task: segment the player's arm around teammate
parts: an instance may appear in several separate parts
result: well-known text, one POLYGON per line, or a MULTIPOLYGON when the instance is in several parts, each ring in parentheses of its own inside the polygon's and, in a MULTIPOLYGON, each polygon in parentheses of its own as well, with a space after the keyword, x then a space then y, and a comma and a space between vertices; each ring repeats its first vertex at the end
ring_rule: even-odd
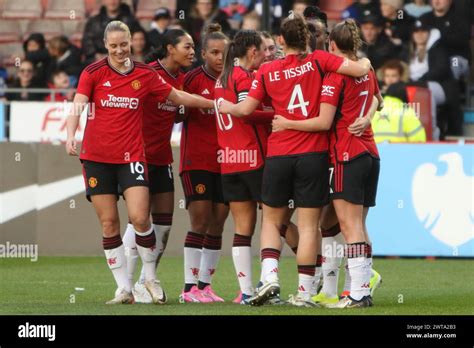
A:
POLYGON ((80 114, 85 106, 78 103, 89 101, 90 110, 80 155, 83 165, 87 194, 95 209, 102 227, 103 245, 109 267, 113 274, 117 284, 116 297, 108 303, 132 303, 131 284, 128 278, 124 250, 120 233, 119 218, 117 206, 118 186, 122 188, 126 202, 129 217, 134 229, 137 248, 145 268, 146 287, 154 302, 158 302, 158 290, 155 283, 155 265, 157 257, 156 239, 149 217, 150 213, 148 183, 144 152, 144 145, 142 131, 143 101, 150 96, 165 102, 167 97, 174 102, 192 107, 210 108, 214 105, 211 101, 175 90, 167 84, 149 67, 130 60, 130 32, 128 27, 120 21, 113 21, 108 24, 104 33, 104 42, 108 53, 108 57, 88 66, 81 75, 73 108, 67 122, 68 138, 65 149, 69 155, 78 155, 74 138, 80 114))
MULTIPOLYGON (((216 110, 216 116, 218 140, 220 148, 221 167, 224 197, 229 202, 235 230, 232 252, 233 256, 234 266, 240 287, 240 296, 233 301, 243 304, 248 304, 248 299, 253 295, 251 242, 256 223, 258 204, 261 200, 261 187, 268 132, 268 124, 257 124, 249 123, 242 119, 234 118, 230 115, 225 115, 216 110), (233 160, 231 154, 246 154, 233 160)), ((215 100, 227 99, 238 103, 245 99, 250 89, 254 76, 254 70, 258 69, 265 57, 263 40, 259 32, 252 30, 241 30, 235 36, 233 41, 227 46, 224 63, 224 69, 215 87, 215 100)), ((259 110, 254 113, 259 113, 263 118, 274 113, 259 110)))
MULTIPOLYGON (((181 106, 172 104, 168 99, 165 103, 158 102, 153 98, 149 98, 144 104, 143 130, 149 184, 151 212, 151 217, 159 252, 156 264, 157 269, 166 248, 169 235, 172 225, 174 206, 174 180, 172 164, 173 158, 170 140, 176 116, 185 109, 181 106)), ((155 49, 146 59, 149 66, 154 70, 169 84, 178 90, 183 90, 184 74, 181 69, 191 66, 195 57, 194 43, 190 35, 181 29, 173 29, 167 31, 162 40, 161 46, 155 49)), ((138 257, 132 224, 128 224, 123 239, 127 259, 128 275, 132 282, 138 257)), ((152 301, 144 287, 145 277, 143 266, 138 282, 134 284, 133 291, 136 302, 148 303, 152 301)), ((159 303, 166 303, 167 297, 163 288, 159 303)), ((157 287, 161 286, 157 278, 157 287)))
MULTIPOLYGON (((66 145, 67 154, 78 155, 74 138, 80 115, 86 102, 90 102, 88 120, 81 150, 81 154, 88 198, 92 202, 102 227, 103 245, 108 264, 117 283, 115 298, 107 303, 133 303, 134 299, 131 293, 131 285, 126 274, 126 264, 123 245, 120 235, 119 217, 117 208, 118 184, 122 187, 126 198, 128 214, 133 225, 138 250, 146 269, 146 279, 149 286, 150 295, 154 295, 154 271, 150 271, 156 259, 154 248, 156 243, 149 219, 149 198, 143 150, 143 141, 141 135, 141 122, 142 110, 140 102, 150 91, 146 88, 141 89, 141 81, 160 82, 147 75, 148 71, 130 60, 130 32, 127 26, 118 20, 108 24, 104 33, 104 42, 108 52, 108 57, 90 65, 82 73, 73 107, 67 122, 68 139, 66 145)), ((155 86, 154 93, 164 95, 171 90, 165 83, 155 86)))
MULTIPOLYGON (((370 119, 370 113, 376 110, 377 106, 375 74, 373 72, 360 79, 351 79, 338 75, 327 74, 323 83, 320 117, 299 122, 277 117, 274 123, 274 130, 295 129, 314 132, 327 130, 331 126, 331 157, 334 164, 331 179, 331 191, 334 207, 345 239, 347 243, 345 253, 348 258, 348 269, 350 280, 350 295, 332 306, 336 308, 365 307, 372 305, 369 289, 371 274, 371 250, 365 224, 369 205, 374 206, 379 167, 378 154, 371 130, 364 131, 363 138, 358 137, 350 132, 349 125, 354 125, 354 121, 363 117, 366 110, 368 100, 373 100, 367 120, 370 119), (337 108, 338 116, 334 125, 333 123, 337 108)), ((356 53, 361 44, 358 28, 354 21, 348 20, 338 24, 330 35, 330 52, 356 61, 356 53)))

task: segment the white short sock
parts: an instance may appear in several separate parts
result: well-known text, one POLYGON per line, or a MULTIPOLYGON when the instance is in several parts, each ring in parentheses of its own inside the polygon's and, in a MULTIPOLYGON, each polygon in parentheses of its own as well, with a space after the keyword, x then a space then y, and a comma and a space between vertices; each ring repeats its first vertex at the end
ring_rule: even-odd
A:
POLYGON ((279 267, 279 261, 278 259, 270 258, 266 258, 262 260, 262 270, 263 278, 264 282, 268 282, 279 281, 278 277, 279 267))
POLYGON ((370 294, 369 284, 370 280, 369 272, 368 271, 367 262, 365 257, 355 257, 353 258, 348 258, 348 271, 351 277, 350 296, 355 300, 359 300, 366 296, 370 294))
POLYGON ((254 291, 252 283, 252 263, 251 246, 243 246, 235 247, 235 245, 232 249, 232 254, 234 266, 236 272, 240 287, 242 293, 248 295, 253 295, 254 291))
POLYGON ((344 254, 344 240, 342 237, 342 233, 339 233, 333 237, 323 237, 322 242, 323 262, 322 266, 323 280, 323 287, 321 291, 330 297, 338 296, 338 288, 339 270, 344 254))
POLYGON ((199 270, 202 254, 202 249, 185 247, 184 250, 184 257, 185 279, 185 284, 197 284, 199 275, 199 270))
POLYGON ((299 282, 298 280, 298 292, 305 297, 309 296, 310 295, 314 295, 309 290, 313 288, 315 280, 315 276, 311 276, 306 274, 300 273, 298 275, 299 282))
POLYGON ((203 248, 201 258, 199 270, 199 281, 203 283, 211 284, 212 277, 215 272, 220 257, 221 251, 220 249, 218 250, 203 248))
POLYGON ((127 272, 127 267, 124 248, 123 244, 118 247, 113 249, 105 249, 104 251, 107 261, 109 267, 112 272, 118 288, 124 289, 129 292, 131 291, 131 283, 128 277, 127 272))
POLYGON ((133 228, 133 224, 128 223, 124 235, 122 239, 125 250, 125 254, 127 266, 127 271, 129 279, 133 283, 134 274, 136 269, 136 265, 139 257, 138 252, 136 245, 135 238, 135 232, 133 228))
MULTIPOLYGON (((153 227, 156 237, 156 247, 158 251, 158 254, 155 269, 155 273, 158 266, 167 244, 167 242, 171 228, 171 226, 167 225, 166 226, 162 225, 158 225, 154 224, 153 227)), ((145 281, 145 271, 143 265, 142 267, 139 279, 139 283, 144 283, 145 281)))
MULTIPOLYGON (((158 255, 158 249, 156 248, 156 244, 152 247, 149 248, 140 246, 137 242, 137 249, 139 254, 142 261, 143 266, 145 275, 145 280, 147 281, 156 280, 156 274, 155 270, 156 266, 156 262, 158 255)), ((135 228, 134 231, 138 238, 139 237, 146 237, 150 235, 155 232, 152 225, 149 230, 145 232, 138 232, 135 228)))

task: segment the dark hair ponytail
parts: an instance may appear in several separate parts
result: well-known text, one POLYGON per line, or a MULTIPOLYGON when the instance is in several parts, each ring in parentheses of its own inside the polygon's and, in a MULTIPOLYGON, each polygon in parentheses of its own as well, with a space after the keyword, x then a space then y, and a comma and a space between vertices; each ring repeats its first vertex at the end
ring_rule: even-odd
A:
POLYGON ((241 30, 236 33, 233 41, 230 42, 226 47, 224 55, 224 67, 220 79, 222 86, 226 89, 228 81, 232 74, 234 63, 235 58, 241 58, 246 55, 248 50, 254 46, 259 49, 263 42, 261 35, 258 31, 252 30, 241 30))
POLYGON ((145 63, 149 63, 153 61, 160 60, 168 56, 168 45, 177 46, 180 42, 182 37, 188 35, 188 33, 181 29, 172 29, 167 31, 162 40, 159 46, 154 48, 145 58, 145 63))

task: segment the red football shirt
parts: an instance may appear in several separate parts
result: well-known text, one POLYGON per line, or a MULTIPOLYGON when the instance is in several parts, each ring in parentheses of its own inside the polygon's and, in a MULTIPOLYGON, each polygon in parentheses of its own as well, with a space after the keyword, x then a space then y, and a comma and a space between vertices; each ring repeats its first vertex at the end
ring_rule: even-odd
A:
MULTIPOLYGON (((192 108, 189 113, 184 122, 181 136, 180 153, 180 173, 192 170, 203 170, 216 173, 220 173, 220 166, 217 160, 217 152, 219 148, 217 140, 217 135, 214 109, 203 110, 192 108)), ((184 90, 189 93, 196 94, 208 99, 214 99, 214 88, 216 80, 202 65, 187 73, 184 80, 184 90)))
POLYGON ((360 137, 354 135, 349 132, 348 128, 356 119, 365 115, 369 109, 374 95, 378 88, 376 77, 372 70, 368 74, 360 78, 355 78, 334 73, 327 73, 324 79, 321 94, 321 103, 327 103, 337 107, 334 124, 330 134, 330 153, 332 162, 346 162, 363 154, 367 153, 379 159, 378 151, 375 142, 371 126, 368 127, 360 137))
POLYGON ((126 163, 145 160, 144 153, 144 143, 142 133, 142 121, 144 100, 150 96, 164 102, 171 91, 171 87, 150 67, 135 61, 130 71, 126 73, 122 73, 115 69, 108 63, 109 59, 105 58, 90 65, 82 72, 77 89, 77 93, 87 96, 93 109, 87 121, 84 134, 80 157, 81 159, 108 163, 126 163))
MULTIPOLYGON (((167 100, 164 102, 157 101, 156 98, 148 98, 144 104, 143 133, 145 144, 146 159, 147 163, 161 166, 171 164, 173 161, 172 151, 170 141, 175 118, 179 106, 174 105, 171 101, 167 100)), ((178 90, 182 90, 184 82, 184 74, 180 71, 174 76, 164 68, 160 61, 155 61, 149 64, 168 84, 178 90)))
MULTIPOLYGON (((261 66, 252 85, 249 96, 263 102, 266 96, 270 96, 272 106, 276 114, 294 120, 302 120, 318 116, 319 108, 320 91, 324 74, 329 71, 337 71, 343 62, 342 58, 323 51, 317 50, 303 58, 293 55, 289 55, 283 59, 276 60, 261 66)), ((268 140, 268 152, 267 157, 292 155, 316 152, 324 152, 328 150, 327 132, 303 132, 292 130, 285 130, 272 133, 268 140)))
MULTIPOLYGON (((226 114, 219 113, 216 118, 217 126, 217 136, 220 149, 218 158, 221 165, 221 170, 222 174, 236 173, 254 170, 261 168, 264 164, 265 159, 268 133, 268 127, 261 124, 252 124, 246 123, 243 119, 226 114)), ((242 101, 246 98, 252 85, 254 77, 254 73, 246 70, 239 66, 234 67, 225 90, 218 79, 214 96, 217 101, 221 98, 234 103, 242 101)))

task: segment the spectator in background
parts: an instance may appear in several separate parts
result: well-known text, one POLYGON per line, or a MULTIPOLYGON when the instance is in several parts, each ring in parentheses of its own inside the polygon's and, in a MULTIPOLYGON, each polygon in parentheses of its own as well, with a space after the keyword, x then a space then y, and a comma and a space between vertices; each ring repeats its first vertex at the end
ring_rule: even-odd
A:
POLYGON ((264 62, 270 62, 276 59, 277 52, 278 48, 274 39, 271 34, 265 31, 262 32, 262 36, 265 46, 265 57, 264 62))
POLYGON ((305 9, 310 5, 309 1, 305 0, 295 0, 293 4, 292 10, 294 15, 299 15, 303 17, 305 9))
POLYGON ((133 60, 141 62, 145 62, 145 58, 150 52, 150 47, 148 43, 146 31, 142 28, 132 32, 131 43, 131 50, 132 55, 131 56, 133 60))
POLYGON ((195 68, 202 63, 201 49, 202 35, 203 30, 209 23, 218 23, 221 27, 223 33, 232 38, 232 31, 229 23, 227 20, 227 14, 226 14, 218 8, 212 0, 197 0, 196 3, 192 9, 190 16, 187 16, 185 20, 181 22, 184 29, 191 35, 196 46, 195 49, 195 56, 197 60, 194 66, 195 68))
POLYGON ((107 52, 104 45, 104 30, 108 23, 114 20, 118 20, 124 22, 129 27, 130 31, 136 30, 141 26, 132 13, 129 6, 127 4, 121 3, 121 0, 102 0, 103 5, 97 15, 89 18, 85 26, 82 44, 82 48, 83 52, 86 57, 86 64, 89 64, 98 58, 97 54, 104 56, 107 52))
POLYGON ((406 87, 406 83, 402 80, 405 74, 405 68, 400 60, 393 59, 386 62, 381 68, 382 77, 382 81, 380 90, 382 94, 385 94, 391 85, 400 84, 406 87))
POLYGON ((426 20, 422 17, 414 23, 412 37, 410 44, 410 55, 409 66, 410 80, 411 84, 427 88, 431 91, 433 109, 433 113, 437 116, 437 107, 445 105, 447 107, 443 110, 446 117, 439 119, 436 117, 437 122, 440 127, 442 134, 447 133, 454 135, 462 135, 462 120, 461 111, 459 107, 459 92, 456 81, 453 79, 450 67, 449 56, 440 39, 441 35, 438 29, 430 27, 426 20), (448 129, 444 127, 444 121, 447 121, 448 129))
POLYGON ((414 0, 414 1, 405 5, 404 9, 406 13, 415 18, 418 18, 424 14, 432 11, 432 7, 428 4, 428 0, 414 0))
MULTIPOLYGON (((470 39, 471 24, 469 18, 469 11, 465 8, 458 6, 458 10, 452 0, 431 0, 433 11, 424 15, 420 18, 427 22, 430 26, 438 29, 441 34, 441 43, 446 47, 448 56, 450 57, 451 68, 454 78, 458 80, 463 76, 467 76, 469 72, 469 64, 471 57, 470 47, 469 43, 470 39)), ((457 4, 461 5, 461 1, 459 0, 457 4)))
POLYGON ((48 50, 51 60, 48 69, 48 76, 51 76, 52 71, 60 70, 64 70, 69 77, 72 86, 76 86, 81 70, 82 70, 81 55, 80 49, 70 43, 66 36, 57 36, 48 41, 48 50))
POLYGON ((405 86, 398 83, 390 85, 383 98, 384 102, 384 107, 380 112, 376 112, 371 124, 376 143, 386 142, 387 141, 392 143, 401 142, 426 142, 426 132, 415 112, 407 103, 407 95, 405 86))
POLYGON ((241 27, 242 30, 253 30, 260 31, 261 25, 261 17, 255 12, 250 12, 243 17, 243 19, 241 27))
MULTIPOLYGON (((183 23, 185 29, 192 37, 195 43, 199 45, 201 41, 201 35, 204 27, 213 22, 220 24, 223 32, 227 35, 231 30, 229 22, 227 20, 227 15, 217 7, 214 4, 212 0, 197 0, 196 3, 191 12, 190 17, 187 17, 183 23)), ((196 58, 201 55, 196 52, 196 58)))
POLYGON ((399 48, 401 48, 404 42, 408 42, 410 38, 410 30, 415 19, 409 15, 403 10, 404 0, 381 0, 380 7, 380 11, 384 21, 385 34, 392 42, 395 45, 399 48))
POLYGON ((219 7, 222 11, 226 13, 229 19, 235 20, 239 22, 242 22, 245 14, 249 11, 249 7, 251 6, 252 2, 251 0, 219 0, 219 7))
POLYGON ((34 79, 35 74, 34 63, 28 60, 23 60, 20 65, 17 71, 17 75, 13 83, 10 87, 13 88, 21 88, 25 89, 21 92, 14 92, 6 93, 7 100, 12 101, 42 101, 45 97, 45 93, 33 93, 28 91, 27 88, 44 88, 47 86, 38 84, 37 80, 34 79))
POLYGON ((167 8, 162 7, 158 9, 155 13, 154 20, 154 28, 148 32, 148 39, 149 43, 152 48, 159 48, 164 36, 169 29, 169 27, 171 20, 171 14, 167 8))
POLYGON ((371 15, 380 16, 380 6, 378 0, 357 0, 343 11, 342 16, 343 19, 354 18, 357 22, 361 22, 362 18, 371 15))
MULTIPOLYGON (((72 88, 68 74, 63 70, 54 70, 51 75, 51 81, 50 88, 59 90, 68 89, 72 88)), ((74 90, 69 91, 60 91, 54 92, 54 101, 50 93, 45 99, 45 101, 63 102, 64 101, 72 101, 74 96, 74 90)))
POLYGON ((25 54, 25 59, 30 61, 33 63, 35 71, 34 72, 34 84, 37 85, 46 86, 47 80, 48 79, 47 70, 51 62, 51 58, 47 49, 46 48, 46 43, 43 34, 39 33, 33 33, 24 41, 23 46, 25 54))
POLYGON ((399 51, 395 45, 388 39, 383 30, 383 25, 381 19, 374 15, 368 15, 370 16, 363 17, 361 21, 361 30, 363 38, 366 44, 363 48, 362 51, 371 62, 375 70, 379 69, 387 60, 399 57, 399 51))

